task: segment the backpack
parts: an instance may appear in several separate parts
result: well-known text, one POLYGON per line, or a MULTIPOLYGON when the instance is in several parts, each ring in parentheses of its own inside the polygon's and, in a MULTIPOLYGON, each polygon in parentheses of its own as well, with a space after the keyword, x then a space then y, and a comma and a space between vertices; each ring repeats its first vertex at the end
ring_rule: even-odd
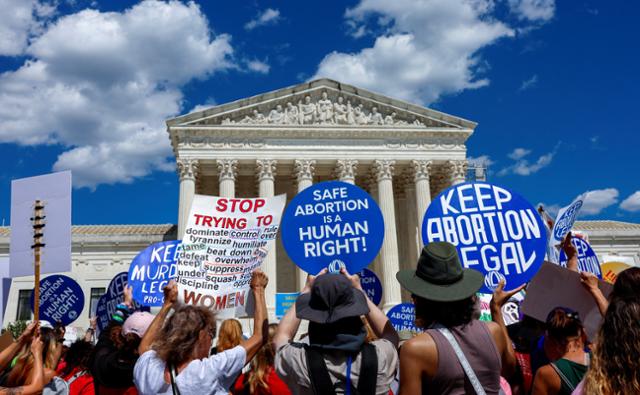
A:
MULTIPOLYGON (((317 348, 305 345, 307 366, 309 370, 309 374, 312 392, 316 395, 335 395, 335 390, 332 382, 321 350, 317 348)), ((361 363, 357 389, 352 386, 346 390, 354 395, 375 395, 378 371, 378 364, 375 346, 366 342, 360 351, 361 357, 361 363)), ((347 368, 347 375, 350 375, 350 365, 347 368)), ((353 359, 356 359, 354 354, 353 359)))
POLYGON ((42 391, 42 395, 70 395, 69 386, 66 381, 61 378, 56 376, 45 386, 42 391))

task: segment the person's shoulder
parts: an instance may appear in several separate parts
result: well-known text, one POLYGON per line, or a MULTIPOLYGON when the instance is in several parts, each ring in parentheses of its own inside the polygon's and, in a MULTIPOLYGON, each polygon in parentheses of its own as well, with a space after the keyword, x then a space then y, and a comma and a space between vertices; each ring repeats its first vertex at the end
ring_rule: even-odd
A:
POLYGON ((429 357, 430 355, 437 354, 437 349, 436 344, 430 334, 426 333, 422 333, 415 336, 409 340, 404 343, 401 347, 401 351, 403 355, 417 358, 422 360, 429 357))

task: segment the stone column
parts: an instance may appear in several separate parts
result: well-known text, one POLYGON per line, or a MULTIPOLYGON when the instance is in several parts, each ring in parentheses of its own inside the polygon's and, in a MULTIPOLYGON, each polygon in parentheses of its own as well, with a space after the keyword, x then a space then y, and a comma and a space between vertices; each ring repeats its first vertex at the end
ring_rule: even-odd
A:
POLYGON ((345 160, 337 160, 336 172, 339 180, 351 184, 355 184, 355 178, 357 167, 357 160, 352 160, 349 159, 345 160))
POLYGON ((380 254, 380 263, 383 280, 383 307, 386 312, 401 301, 400 287, 395 276, 399 269, 398 254, 398 246, 396 232, 395 212, 392 179, 395 161, 391 160, 375 160, 374 165, 377 179, 379 195, 379 204, 383 215, 385 228, 384 231, 384 239, 380 254))
POLYGON ((181 159, 177 158, 177 166, 180 178, 179 195, 179 206, 178 229, 177 238, 180 239, 183 237, 195 191, 195 180, 197 176, 198 168, 198 161, 191 159, 181 159))
POLYGON ((466 181, 467 169, 467 160, 453 160, 448 162, 448 167, 450 172, 451 180, 451 185, 456 185, 462 183, 466 181))
POLYGON ((415 186, 416 198, 416 205, 419 234, 419 249, 421 250, 423 246, 422 236, 421 234, 422 230, 421 228, 424 215, 431 201, 430 184, 431 161, 421 160, 422 161, 413 160, 411 164, 415 186))
MULTIPOLYGON (((274 244, 263 261, 263 270, 269 278, 269 282, 266 291, 266 301, 269 314, 270 320, 275 318, 275 295, 277 291, 276 249, 274 244)), ((256 167, 259 195, 261 197, 273 197, 275 189, 274 185, 276 170, 276 161, 269 159, 256 160, 257 169, 256 167)))
MULTIPOLYGON (((315 164, 315 160, 295 160, 294 165, 294 170, 297 182, 297 190, 299 194, 302 191, 313 184, 313 179, 315 164)), ((307 273, 298 267, 296 267, 297 287, 300 291, 306 282, 307 273)))
POLYGON ((231 159, 224 159, 216 161, 217 163, 219 174, 219 195, 222 197, 226 197, 231 198, 235 197, 235 181, 237 174, 237 160, 231 159))

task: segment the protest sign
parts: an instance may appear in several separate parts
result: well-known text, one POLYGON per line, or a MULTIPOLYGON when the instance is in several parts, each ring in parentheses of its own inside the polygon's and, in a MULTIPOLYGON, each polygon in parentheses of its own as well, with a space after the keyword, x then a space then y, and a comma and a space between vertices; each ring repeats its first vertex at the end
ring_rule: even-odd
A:
POLYGON ((282 237, 283 246, 293 262, 307 273, 314 275, 326 267, 332 272, 336 272, 344 266, 350 273, 357 273, 367 266, 373 261, 382 245, 384 234, 384 220, 379 207, 369 194, 357 186, 339 181, 329 181, 319 183, 307 188, 295 196, 289 204, 283 216, 282 237))
MULTIPOLYGON (((572 237, 571 242, 577 250, 578 267, 579 271, 586 271, 595 274, 598 278, 602 278, 602 273, 598 258, 595 252, 589 244, 588 242, 581 238, 577 237, 572 237)), ((560 250, 559 265, 566 268, 568 260, 564 250, 560 250)))
POLYGON ((297 298, 300 294, 298 291, 293 293, 276 293, 275 298, 275 316, 280 319, 284 316, 289 309, 295 302, 297 298))
POLYGON ((177 240, 171 240, 152 244, 137 255, 133 260, 130 266, 128 276, 128 283, 132 287, 134 299, 141 304, 147 306, 160 306, 164 303, 163 289, 171 279, 176 277, 177 268, 176 264, 181 247, 181 241, 177 240))
POLYGON ((491 294, 501 279, 505 279, 505 288, 512 289, 527 282, 537 271, 544 259, 546 247, 546 231, 542 220, 532 205, 516 193, 500 186, 477 182, 459 184, 445 190, 431 203, 425 214, 422 226, 422 235, 425 245, 432 242, 445 241, 455 244, 463 267, 479 270, 484 276, 484 284, 480 292, 491 294))
MULTIPOLYGON (((537 274, 528 285, 526 297, 522 303, 521 310, 523 314, 544 322, 549 312, 554 308, 560 306, 570 308, 578 312, 588 336, 592 339, 600 325, 602 317, 593 298, 581 283, 579 273, 562 267, 550 262, 544 262, 537 274)), ((612 289, 612 285, 600 280, 598 286, 607 299, 612 289)))
POLYGON ((8 295, 10 290, 11 282, 9 271, 9 257, 2 257, 0 260, 0 322, 4 322, 4 314, 8 299, 8 295))
POLYGON ((379 304, 382 298, 382 284, 380 280, 374 272, 370 270, 365 268, 359 273, 360 281, 361 285, 367 296, 375 305, 379 304))
POLYGON ((387 312, 387 316, 389 319, 392 325, 398 332, 403 331, 419 332, 422 330, 415 326, 415 306, 410 303, 403 303, 397 305, 393 307, 387 312))
POLYGON ((13 180, 11 186, 11 229, 10 252, 10 278, 34 274, 34 257, 32 248, 33 240, 33 225, 32 220, 34 209, 34 201, 39 200, 43 201, 46 227, 43 231, 43 242, 45 246, 41 248, 42 261, 41 273, 67 272, 71 270, 71 172, 67 171, 40 176, 13 180))
MULTIPOLYGON (((521 318, 520 310, 521 308, 521 304, 525 297, 525 291, 524 290, 515 294, 503 305, 502 310, 503 320, 506 326, 519 322, 521 318)), ((478 293, 477 294, 480 310, 480 320, 485 321, 492 321, 492 317, 490 307, 490 302, 492 298, 492 294, 478 293)))
POLYGON ((627 264, 622 262, 613 261, 609 261, 601 264, 602 277, 600 277, 610 284, 614 284, 616 280, 618 275, 623 271, 633 266, 627 264))
MULTIPOLYGON (((97 325, 99 330, 102 331, 108 324, 112 316, 115 312, 118 304, 124 302, 124 290, 127 286, 128 274, 127 272, 121 272, 112 279, 105 294, 98 301, 96 309, 97 325)), ((136 310, 141 305, 134 300, 133 303, 136 310)), ((148 308, 142 308, 142 310, 148 310, 148 308)))
POLYGON ((188 218, 177 267, 178 299, 184 303, 204 306, 216 310, 219 318, 243 316, 246 312, 249 287, 252 272, 259 267, 273 244, 278 232, 282 212, 286 199, 286 195, 264 198, 231 198, 195 195, 188 218))
POLYGON ((586 197, 586 193, 579 196, 568 206, 561 208, 558 212, 553 228, 549 237, 547 254, 550 261, 555 263, 559 263, 560 256, 558 247, 562 242, 565 236, 572 228, 586 197))
MULTIPOLYGON (((64 275, 50 275, 40 281, 40 319, 48 321, 54 326, 58 322, 65 326, 75 321, 82 312, 84 308, 84 294, 79 284, 73 279, 64 275)), ((32 291, 30 303, 32 311, 34 307, 34 292, 32 291)))

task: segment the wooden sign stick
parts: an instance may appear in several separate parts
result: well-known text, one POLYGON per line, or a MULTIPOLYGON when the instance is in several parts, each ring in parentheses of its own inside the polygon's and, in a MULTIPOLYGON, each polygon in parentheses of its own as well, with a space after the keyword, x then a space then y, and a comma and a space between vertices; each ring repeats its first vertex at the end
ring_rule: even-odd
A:
POLYGON ((45 225, 44 220, 45 216, 43 215, 44 209, 44 203, 36 199, 34 209, 33 225, 34 233, 34 244, 31 246, 34 250, 34 256, 35 260, 34 269, 34 321, 39 321, 40 297, 40 271, 41 249, 46 245, 42 243, 43 229, 45 225))

